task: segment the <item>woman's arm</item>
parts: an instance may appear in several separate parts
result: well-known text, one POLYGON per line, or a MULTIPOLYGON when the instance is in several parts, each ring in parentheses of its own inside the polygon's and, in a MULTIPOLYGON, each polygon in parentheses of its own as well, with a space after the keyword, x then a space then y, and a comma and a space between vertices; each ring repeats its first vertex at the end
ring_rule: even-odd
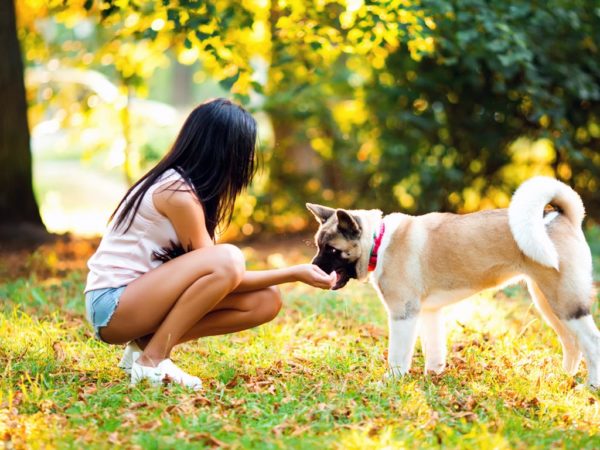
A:
MULTIPOLYGON (((204 212, 202 207, 195 195, 188 191, 175 191, 167 189, 157 189, 153 196, 154 203, 157 210, 171 221, 182 246, 186 251, 214 245, 206 229, 204 212)), ((259 290, 271 286, 291 282, 299 281, 318 288, 329 289, 335 285, 336 279, 335 273, 328 275, 317 266, 310 264, 303 264, 285 268, 259 271, 246 271, 242 281, 233 292, 245 292, 259 290)))
POLYGON ((276 269, 259 271, 246 271, 242 281, 233 292, 245 292, 262 289, 271 286, 291 282, 300 281, 315 287, 329 289, 335 285, 336 279, 335 273, 328 275, 317 266, 310 264, 303 264, 280 269, 276 269))

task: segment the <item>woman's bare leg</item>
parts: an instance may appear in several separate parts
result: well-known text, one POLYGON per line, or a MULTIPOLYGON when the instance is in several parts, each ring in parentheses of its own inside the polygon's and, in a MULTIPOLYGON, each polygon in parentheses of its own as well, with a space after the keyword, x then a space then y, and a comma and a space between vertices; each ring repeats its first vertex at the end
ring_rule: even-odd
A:
MULTIPOLYGON (((276 286, 256 291, 230 294, 218 304, 195 325, 183 335, 178 344, 204 337, 231 333, 252 328, 270 321, 276 317, 282 307, 281 296, 276 286)), ((143 350, 152 337, 152 334, 136 339, 137 343, 143 350)))
POLYGON ((103 339, 111 343, 121 343, 136 339, 153 333, 141 359, 142 364, 150 364, 168 358, 172 349, 200 320, 237 287, 243 276, 244 270, 244 261, 241 252, 235 247, 228 245, 218 245, 213 247, 199 249, 181 256, 145 274, 127 286, 121 297, 119 304, 109 324, 100 331, 103 339))
POLYGON ((273 287, 251 292, 231 294, 221 302, 209 313, 205 316, 181 338, 180 343, 204 337, 232 333, 252 328, 270 321, 276 317, 281 308, 281 297, 277 288, 273 287))

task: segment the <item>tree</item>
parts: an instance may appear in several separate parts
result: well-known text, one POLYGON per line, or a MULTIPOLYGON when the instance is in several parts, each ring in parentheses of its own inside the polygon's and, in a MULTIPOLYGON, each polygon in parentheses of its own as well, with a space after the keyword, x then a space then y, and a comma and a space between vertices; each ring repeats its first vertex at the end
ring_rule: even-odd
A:
POLYGON ((23 237, 24 227, 37 232, 38 236, 44 234, 45 229, 40 216, 32 185, 32 171, 26 99, 23 74, 23 66, 17 32, 14 4, 12 0, 1 0, 0 5, 0 40, 3 44, 0 48, 0 58, 3 62, 0 66, 0 96, 2 103, 0 110, 0 200, 0 238, 9 239, 16 237, 23 237), (19 231, 14 227, 20 227, 19 231))

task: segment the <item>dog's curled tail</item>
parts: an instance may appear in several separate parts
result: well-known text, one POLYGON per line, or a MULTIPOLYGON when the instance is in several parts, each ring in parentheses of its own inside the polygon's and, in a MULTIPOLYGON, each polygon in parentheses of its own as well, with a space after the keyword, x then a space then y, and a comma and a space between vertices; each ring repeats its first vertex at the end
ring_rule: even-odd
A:
POLYGON ((559 213, 564 215, 575 227, 580 228, 585 214, 585 210, 580 197, 574 190, 565 184, 553 178, 539 176, 527 180, 520 186, 512 197, 508 212, 510 229, 518 246, 524 254, 540 264, 558 270, 559 260, 557 251, 546 230, 546 225, 549 221, 544 221, 544 210, 547 204, 551 204, 559 208, 559 213))

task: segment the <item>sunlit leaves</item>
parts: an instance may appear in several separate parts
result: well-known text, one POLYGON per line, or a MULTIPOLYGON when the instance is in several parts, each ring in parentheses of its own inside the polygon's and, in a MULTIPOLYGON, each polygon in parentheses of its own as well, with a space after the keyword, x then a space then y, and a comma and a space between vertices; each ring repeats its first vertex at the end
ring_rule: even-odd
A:
MULTIPOLYGON (((252 84, 243 85, 244 76, 231 85, 230 64, 236 65, 237 72, 253 74, 250 59, 259 56, 270 62, 281 71, 286 71, 284 66, 301 64, 309 68, 303 80, 313 82, 320 76, 317 72, 320 66, 333 64, 342 54, 360 54, 366 58, 366 63, 381 68, 389 51, 398 47, 402 41, 406 42, 415 58, 432 50, 432 39, 428 37, 423 22, 427 18, 416 2, 400 1, 374 3, 359 1, 315 1, 307 2, 298 0, 270 2, 254 0, 239 1, 225 0, 207 2, 186 0, 155 1, 140 5, 128 0, 101 0, 94 2, 87 0, 82 7, 92 12, 98 10, 105 23, 116 25, 116 37, 134 36, 138 39, 155 40, 168 33, 172 44, 179 52, 198 48, 196 53, 187 52, 183 59, 190 65, 193 56, 208 62, 205 66, 235 92, 246 93, 252 88, 252 84), (234 47, 236 52, 226 51, 234 47), (118 26, 123 21, 126 27, 118 26)), ((282 76, 274 73, 269 80, 281 80, 282 76)))
POLYGON ((240 76, 240 72, 236 72, 235 75, 225 78, 220 81, 220 83, 225 89, 230 90, 235 83, 236 83, 240 76))

